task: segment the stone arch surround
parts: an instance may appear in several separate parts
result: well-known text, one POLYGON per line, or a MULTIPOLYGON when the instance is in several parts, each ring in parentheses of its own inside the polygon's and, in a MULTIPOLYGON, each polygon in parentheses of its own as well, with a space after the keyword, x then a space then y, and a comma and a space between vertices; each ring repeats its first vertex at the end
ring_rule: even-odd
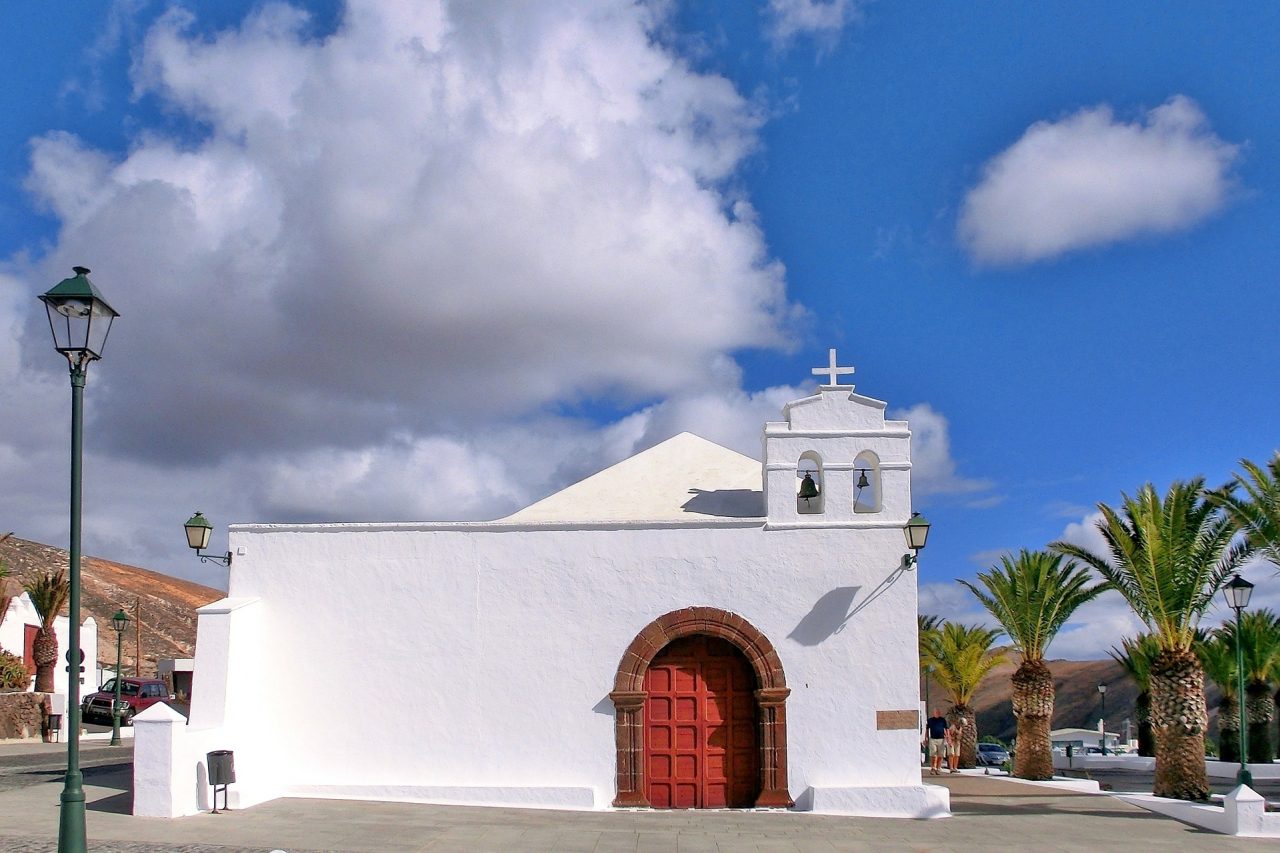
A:
POLYGON ((651 661, 670 642, 691 635, 702 634, 726 640, 741 650, 755 673, 759 687, 755 692, 760 724, 759 741, 760 745, 761 791, 755 805, 761 807, 788 808, 794 804, 787 787, 786 699, 789 695, 781 662, 768 638, 741 616, 712 607, 691 607, 665 614, 647 625, 629 645, 619 664, 610 698, 614 702, 617 769, 617 795, 612 804, 616 807, 650 807, 645 791, 644 766, 644 678, 651 661))

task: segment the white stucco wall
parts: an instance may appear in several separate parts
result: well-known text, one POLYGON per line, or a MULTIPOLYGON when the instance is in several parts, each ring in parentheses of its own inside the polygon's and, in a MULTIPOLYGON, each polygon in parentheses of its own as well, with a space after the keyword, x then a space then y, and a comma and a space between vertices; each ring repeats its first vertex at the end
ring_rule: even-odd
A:
POLYGON ((766 425, 760 486, 767 518, 720 517, 686 495, 754 498, 751 478, 712 476, 755 466, 694 436, 677 437, 536 505, 533 515, 481 523, 232 526, 229 598, 201 609, 190 727, 160 718, 139 730, 135 767, 170 773, 169 789, 149 784, 135 799, 137 814, 188 814, 200 806, 203 751, 219 747, 237 751, 232 807, 292 795, 607 808, 616 795, 615 711, 608 695, 627 645, 656 618, 687 607, 706 606, 737 613, 768 638, 786 670, 789 791, 799 808, 908 816, 946 814, 946 793, 920 784, 918 728, 878 730, 877 711, 914 711, 918 705, 916 577, 903 567, 903 528, 910 515, 910 434, 903 422, 884 421, 885 405, 839 385, 786 407, 787 422, 766 425), (807 450, 821 455, 826 475, 824 516, 797 515, 795 463, 807 450), (854 466, 860 454, 874 453, 881 482, 880 512, 854 513, 854 466), (663 512, 652 519, 597 505, 611 496, 633 509, 658 506, 663 512), (698 475, 687 490, 671 482, 674 471, 698 475))
MULTIPOLYGON (((615 794, 615 751, 611 689, 621 655, 640 630, 666 612, 689 606, 713 606, 740 614, 771 639, 787 673, 790 789, 797 799, 808 787, 919 785, 917 731, 877 731, 875 711, 916 708, 915 577, 897 571, 903 551, 901 529, 765 531, 758 523, 746 526, 571 530, 508 530, 483 525, 274 527, 249 526, 233 528, 232 601, 260 600, 255 641, 227 651, 225 669, 241 682, 226 685, 226 719, 239 712, 244 725, 231 727, 240 781, 263 799, 287 793, 360 788, 587 788, 594 806, 608 806, 615 794), (899 579, 868 604, 867 596, 895 574, 899 579), (245 676, 269 665, 269 675, 245 676)), ((192 729, 215 725, 222 714, 222 688, 212 683, 228 634, 209 631, 202 613, 192 729)))

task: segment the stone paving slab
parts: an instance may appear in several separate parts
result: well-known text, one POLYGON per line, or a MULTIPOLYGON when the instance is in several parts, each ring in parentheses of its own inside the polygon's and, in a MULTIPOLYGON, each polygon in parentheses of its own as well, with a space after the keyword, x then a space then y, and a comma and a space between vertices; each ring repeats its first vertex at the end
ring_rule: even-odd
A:
MULTIPOLYGON (((128 814, 128 773, 118 772, 86 780, 90 850, 99 853, 259 853, 279 849, 294 853, 487 853, 527 853, 573 851, 642 853, 856 853, 900 850, 927 853, 986 853, 994 848, 1034 848, 1038 851, 1114 850, 1221 851, 1275 849, 1274 843, 1224 837, 1202 832, 1103 795, 1057 790, 967 774, 926 780, 951 788, 954 818, 924 821, 858 818, 771 811, 652 812, 648 811, 568 812, 544 810, 457 807, 378 802, 287 799, 217 815, 204 814, 173 820, 136 818, 128 814)), ((57 828, 60 780, 0 793, 0 851, 53 851, 57 828)))

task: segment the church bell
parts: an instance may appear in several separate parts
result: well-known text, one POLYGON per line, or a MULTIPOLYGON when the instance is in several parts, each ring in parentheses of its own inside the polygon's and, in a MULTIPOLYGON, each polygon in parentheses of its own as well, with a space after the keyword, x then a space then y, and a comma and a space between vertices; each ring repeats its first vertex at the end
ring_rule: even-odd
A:
POLYGON ((819 491, 815 482, 810 474, 806 472, 801 483, 798 496, 807 502, 811 499, 819 496, 819 491))
POLYGON ((866 488, 870 485, 868 479, 866 469, 860 469, 859 472, 860 476, 856 486, 860 490, 866 488))

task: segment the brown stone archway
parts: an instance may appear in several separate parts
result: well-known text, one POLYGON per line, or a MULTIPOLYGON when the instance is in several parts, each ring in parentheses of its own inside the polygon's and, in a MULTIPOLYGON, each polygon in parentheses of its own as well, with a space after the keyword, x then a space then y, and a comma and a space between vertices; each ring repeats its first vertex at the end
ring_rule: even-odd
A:
POLYGON ((616 708, 615 724, 617 771, 617 795, 613 803, 614 807, 649 807, 644 785, 643 748, 644 727, 643 714, 645 700, 644 677, 653 658, 672 641, 694 634, 703 634, 727 640, 742 651, 755 673, 758 685, 755 696, 759 711, 761 792, 755 803, 757 807, 789 807, 794 804, 787 787, 786 699, 789 695, 781 662, 771 643, 761 632, 740 616, 713 607, 692 607, 668 613, 653 621, 638 634, 622 656, 610 697, 616 708))

